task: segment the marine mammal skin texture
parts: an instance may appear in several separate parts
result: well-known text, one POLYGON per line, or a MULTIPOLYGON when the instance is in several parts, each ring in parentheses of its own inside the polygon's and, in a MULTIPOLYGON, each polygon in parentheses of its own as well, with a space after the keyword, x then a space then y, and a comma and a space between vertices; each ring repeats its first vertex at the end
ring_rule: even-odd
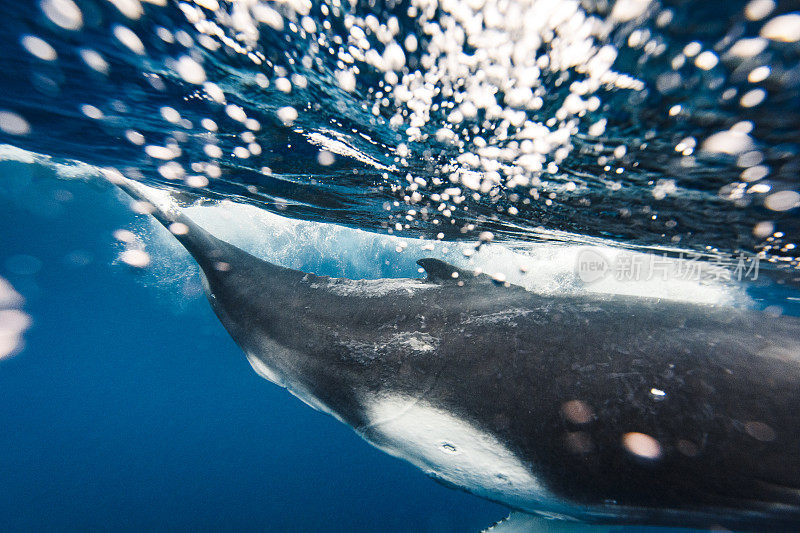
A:
POLYGON ((391 454, 406 459, 435 478, 519 510, 597 522, 790 529, 800 524, 800 321, 791 317, 774 317, 758 312, 641 298, 603 296, 543 297, 518 287, 498 285, 486 276, 460 270, 435 259, 420 260, 428 279, 354 281, 317 276, 268 263, 206 233, 174 207, 127 180, 119 185, 135 198, 151 200, 162 224, 184 223, 189 232, 176 236, 201 265, 211 306, 258 373, 351 426, 369 442, 391 454))

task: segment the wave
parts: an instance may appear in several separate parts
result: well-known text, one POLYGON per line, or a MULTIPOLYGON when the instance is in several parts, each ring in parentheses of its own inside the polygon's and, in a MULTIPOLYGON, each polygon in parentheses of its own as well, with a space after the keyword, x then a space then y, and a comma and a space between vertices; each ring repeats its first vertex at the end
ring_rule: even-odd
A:
POLYGON ((505 241, 541 241, 559 235, 606 239, 629 249, 681 248, 704 254, 751 254, 784 267, 795 267, 798 193, 795 189, 800 111, 798 104, 796 14, 782 4, 667 2, 629 0, 613 3, 570 0, 458 1, 415 0, 382 4, 327 2, 101 2, 49 0, 12 9, 1 33, 3 70, 22 74, 9 79, 0 100, 0 134, 5 141, 30 151, 116 169, 149 184, 215 199, 228 199, 292 217, 334 223, 413 238, 444 233, 447 240, 473 240, 486 230, 505 241))
MULTIPOLYGON (((270 262, 316 274, 353 279, 410 278, 424 277, 424 270, 415 262, 421 258, 435 257, 464 269, 488 273, 500 283, 512 283, 544 295, 595 293, 641 296, 719 305, 752 306, 754 302, 748 294, 747 280, 735 279, 735 265, 714 263, 676 248, 663 248, 660 256, 648 251, 623 250, 610 240, 592 239, 560 232, 544 238, 542 242, 493 243, 493 236, 484 234, 482 240, 452 242, 439 239, 410 238, 329 223, 291 218, 227 199, 210 200, 184 197, 186 214, 214 235, 270 262), (659 272, 642 270, 636 278, 609 270, 599 279, 584 280, 580 270, 581 258, 586 256, 622 265, 657 268, 659 272)), ((197 277, 197 266, 167 230, 150 218, 144 218, 128 229, 122 229, 115 234, 123 249, 146 251, 149 271, 148 283, 159 285, 177 295, 197 277)), ((0 161, 14 161, 34 165, 50 172, 54 179, 77 179, 106 185, 103 170, 83 163, 61 161, 8 146, 0 146, 0 161)), ((121 202, 129 201, 120 193, 121 202)))

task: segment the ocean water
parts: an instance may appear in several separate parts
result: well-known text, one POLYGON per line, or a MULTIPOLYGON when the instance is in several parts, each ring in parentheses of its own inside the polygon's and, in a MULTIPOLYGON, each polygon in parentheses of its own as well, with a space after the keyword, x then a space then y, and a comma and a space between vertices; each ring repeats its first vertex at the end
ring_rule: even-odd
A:
POLYGON ((213 233, 269 261, 317 274, 358 279, 422 277, 416 259, 434 256, 544 294, 616 294, 762 310, 773 315, 800 315, 797 271, 800 194, 800 5, 791 1, 510 0, 304 1, 45 0, 5 3, 0 38, 0 386, 6 404, 0 415, 0 523, 6 530, 169 529, 304 531, 478 531, 508 516, 505 507, 435 483, 411 465, 375 450, 344 425, 312 409, 256 375, 211 310, 203 294, 197 267, 169 233, 111 183, 120 175, 173 195, 194 219, 213 233), (589 279, 588 263, 605 265, 602 277, 589 279))
POLYGON ((24 311, 33 318, 20 353, 4 361, 1 382, 6 405, 2 415, 4 457, 0 461, 3 482, 0 515, 4 530, 210 530, 339 531, 478 530, 505 516, 504 508, 435 483, 411 466, 371 448, 349 428, 309 407, 256 375, 206 303, 197 278, 177 295, 129 268, 117 265, 113 231, 136 222, 110 187, 92 188, 83 183, 61 182, 28 165, 4 162, 2 213, 2 238, 3 275, 25 299, 24 311), (45 198, 54 200, 46 209, 42 207, 45 198))

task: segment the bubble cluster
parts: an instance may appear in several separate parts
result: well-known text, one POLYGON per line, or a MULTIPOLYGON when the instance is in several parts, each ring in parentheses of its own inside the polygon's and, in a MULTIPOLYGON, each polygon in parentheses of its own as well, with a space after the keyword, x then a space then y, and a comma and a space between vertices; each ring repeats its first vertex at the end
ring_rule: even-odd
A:
MULTIPOLYGON (((586 3, 575 0, 406 0, 377 11, 357 2, 290 0, 276 2, 195 0, 173 4, 163 1, 107 0, 96 14, 84 13, 74 0, 42 0, 37 6, 47 23, 17 37, 44 91, 59 91, 60 77, 43 71, 78 56, 88 75, 115 83, 118 73, 132 67, 140 73, 140 87, 122 86, 119 97, 94 98, 87 90, 76 111, 96 129, 125 139, 140 158, 117 165, 124 175, 211 197, 234 186, 241 198, 277 210, 326 210, 357 175, 369 185, 384 219, 370 222, 387 233, 443 235, 440 240, 469 238, 480 242, 488 230, 498 240, 521 233, 542 235, 538 228, 597 237, 611 233, 624 245, 705 247, 693 221, 702 216, 714 221, 739 209, 735 222, 715 228, 726 239, 714 251, 747 252, 771 261, 795 265, 794 234, 781 215, 797 208, 792 151, 796 143, 786 128, 769 131, 762 125, 777 104, 795 93, 799 15, 770 0, 751 0, 731 17, 731 32, 688 38, 680 32, 687 10, 649 0, 586 3), (329 186, 331 197, 305 209, 306 198, 286 197, 278 181, 310 187, 329 186), (109 38, 102 48, 81 35, 88 26, 109 38)), ((26 139, 40 126, 24 110, 0 110, 0 132, 26 139)))

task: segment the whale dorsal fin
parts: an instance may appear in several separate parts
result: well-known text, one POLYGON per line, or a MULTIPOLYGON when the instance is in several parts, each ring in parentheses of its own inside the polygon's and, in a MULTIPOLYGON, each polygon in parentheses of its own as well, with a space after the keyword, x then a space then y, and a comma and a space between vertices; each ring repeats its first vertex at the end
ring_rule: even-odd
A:
POLYGON ((417 261, 418 265, 425 269, 428 281, 437 282, 454 282, 461 281, 466 282, 474 278, 474 273, 460 269, 452 265, 438 259, 430 258, 424 258, 417 261))

